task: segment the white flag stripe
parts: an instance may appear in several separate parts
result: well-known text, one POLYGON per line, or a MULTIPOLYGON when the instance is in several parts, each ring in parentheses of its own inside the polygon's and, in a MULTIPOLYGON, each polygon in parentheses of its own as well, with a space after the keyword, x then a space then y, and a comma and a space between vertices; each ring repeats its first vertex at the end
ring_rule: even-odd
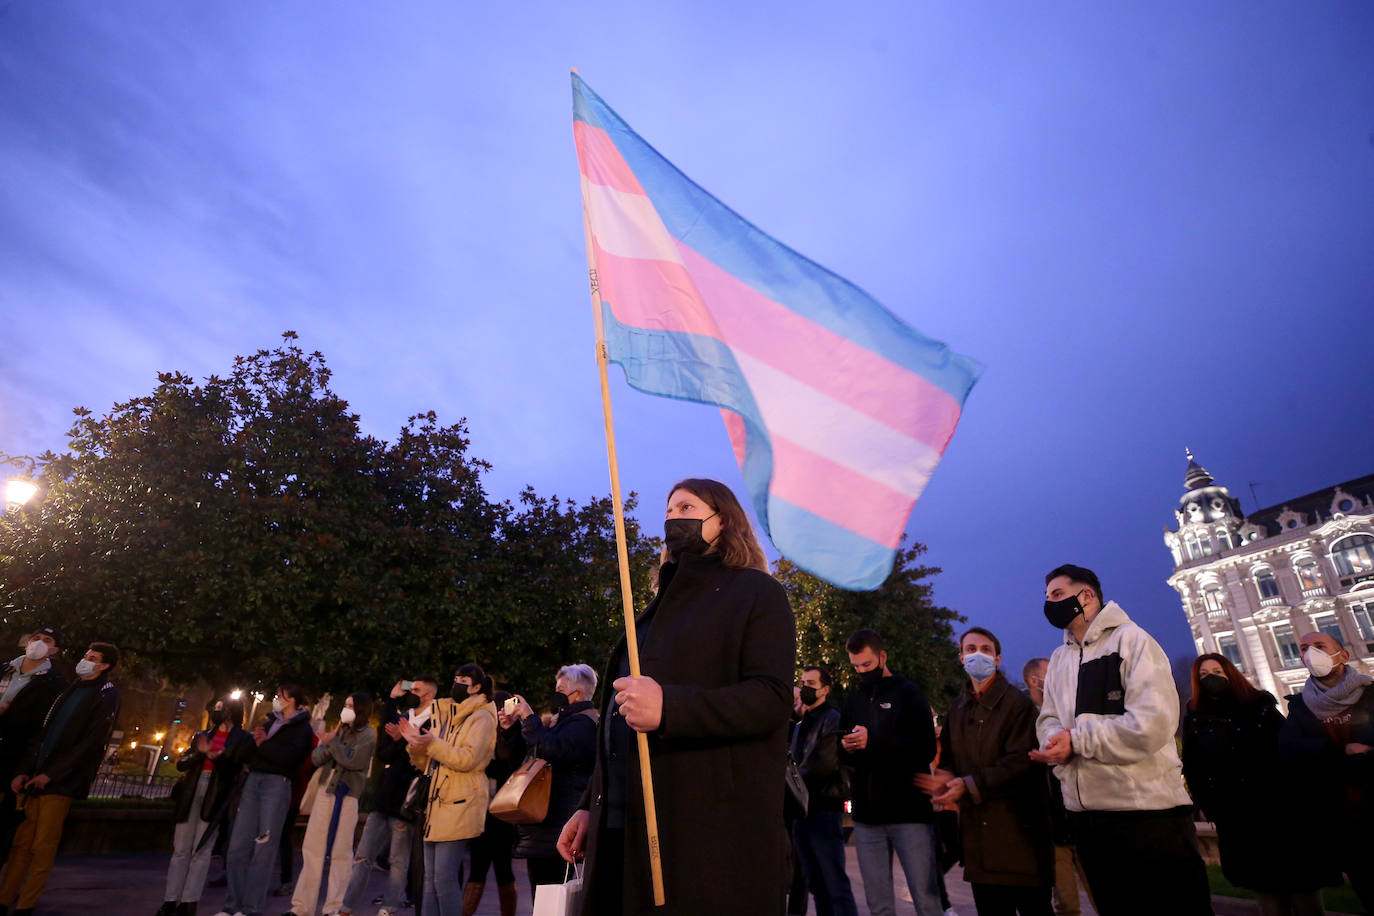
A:
POLYGON ((795 378, 751 356, 737 348, 734 355, 753 393, 766 428, 827 459, 914 498, 920 494, 940 459, 940 454, 926 444, 906 436, 795 378))
POLYGON ((649 198, 643 195, 623 192, 607 186, 593 183, 582 176, 583 198, 588 209, 594 238, 605 251, 622 257, 660 260, 681 264, 678 249, 649 198))

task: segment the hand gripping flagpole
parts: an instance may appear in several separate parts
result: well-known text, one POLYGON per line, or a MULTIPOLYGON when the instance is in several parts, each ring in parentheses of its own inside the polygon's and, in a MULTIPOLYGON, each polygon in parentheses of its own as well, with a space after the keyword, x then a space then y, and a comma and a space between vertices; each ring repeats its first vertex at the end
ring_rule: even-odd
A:
MULTIPOLYGON (((596 336, 596 359, 599 372, 613 507, 614 522, 630 675, 636 679, 641 676, 623 507, 622 502, 609 387, 603 313, 589 221, 584 201, 584 219, 590 287, 596 336)), ((636 731, 648 841, 654 901, 656 906, 663 906, 665 902, 661 857, 647 733, 636 731)))

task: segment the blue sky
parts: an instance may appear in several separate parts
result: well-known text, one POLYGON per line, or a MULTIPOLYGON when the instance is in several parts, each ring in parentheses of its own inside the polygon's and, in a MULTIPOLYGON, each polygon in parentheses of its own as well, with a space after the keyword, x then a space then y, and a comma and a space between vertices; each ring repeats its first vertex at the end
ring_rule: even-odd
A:
MULTIPOLYGON (((0 451, 29 454, 60 447, 75 404, 98 410, 152 388, 158 369, 208 375, 292 328, 307 349, 322 349, 369 432, 390 438, 409 413, 433 408, 447 421, 467 417, 494 496, 513 497, 523 485, 580 499, 607 491, 567 72, 571 66, 674 164, 760 227, 863 287, 917 328, 986 365, 957 435, 908 526, 942 568, 936 599, 1002 635, 1009 669, 1057 642, 1040 613, 1042 572, 1066 560, 1097 568, 1107 591, 1176 655, 1191 650, 1160 534, 1182 489, 1185 444, 1252 511, 1251 480, 1263 506, 1372 471, 1367 331, 1374 281, 1374 8, 1361 0, 1322 4, 1158 3, 1086 8, 1079 4, 555 4, 95 3, 12 0, 0 8, 0 451)), ((674 478, 704 474, 740 485, 719 416, 713 409, 642 396, 612 377, 624 486, 644 493, 650 519, 674 478)))

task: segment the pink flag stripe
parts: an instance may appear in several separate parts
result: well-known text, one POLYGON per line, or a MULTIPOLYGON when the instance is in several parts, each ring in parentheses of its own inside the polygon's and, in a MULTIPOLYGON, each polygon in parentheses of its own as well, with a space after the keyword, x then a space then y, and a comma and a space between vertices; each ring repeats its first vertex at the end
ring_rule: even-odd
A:
POLYGON ((960 416, 960 406, 944 391, 923 378, 771 301, 679 243, 680 255, 691 267, 665 261, 620 257, 602 247, 600 227, 594 224, 593 235, 599 277, 606 299, 617 319, 630 326, 711 336, 796 378, 899 432, 942 453, 960 416), (712 303, 731 303, 729 308, 710 309, 712 303), (893 390, 905 392, 899 399, 892 396, 893 390))
POLYGON ((769 494, 782 498, 827 520, 884 546, 895 549, 899 546, 914 497, 886 486, 860 473, 835 463, 774 433, 771 437, 774 464, 769 494))
POLYGON ((603 128, 593 126, 579 120, 574 120, 574 135, 582 174, 594 183, 630 193, 645 194, 641 184, 609 136, 603 128))

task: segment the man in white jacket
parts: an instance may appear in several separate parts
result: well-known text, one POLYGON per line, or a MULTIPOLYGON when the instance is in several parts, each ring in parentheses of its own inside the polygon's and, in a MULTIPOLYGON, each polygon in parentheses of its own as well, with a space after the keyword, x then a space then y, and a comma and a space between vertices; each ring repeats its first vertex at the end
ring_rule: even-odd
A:
POLYGON ((1077 839, 1081 860, 1099 913, 1103 916, 1126 914, 1211 914, 1210 894, 1193 823, 1193 803, 1184 785, 1174 737, 1178 722, 1179 699, 1167 659, 1157 642, 1112 601, 1103 605, 1099 578, 1089 569, 1065 564, 1047 574, 1045 612, 1050 623, 1064 631, 1064 643, 1053 652, 1045 677, 1044 700, 1036 725, 1040 747, 1029 756, 1052 766, 1062 785, 1064 801, 1077 839))

